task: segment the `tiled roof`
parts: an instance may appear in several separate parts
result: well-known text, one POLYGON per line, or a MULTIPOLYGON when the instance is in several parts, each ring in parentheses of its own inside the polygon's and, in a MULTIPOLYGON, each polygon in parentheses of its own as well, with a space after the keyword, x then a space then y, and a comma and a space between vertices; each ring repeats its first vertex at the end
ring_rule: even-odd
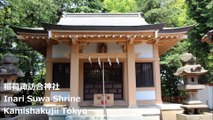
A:
POLYGON ((101 13, 64 13, 62 17, 58 23, 58 25, 62 25, 77 26, 133 26, 148 25, 144 18, 143 19, 139 13, 127 13, 119 14, 101 13))

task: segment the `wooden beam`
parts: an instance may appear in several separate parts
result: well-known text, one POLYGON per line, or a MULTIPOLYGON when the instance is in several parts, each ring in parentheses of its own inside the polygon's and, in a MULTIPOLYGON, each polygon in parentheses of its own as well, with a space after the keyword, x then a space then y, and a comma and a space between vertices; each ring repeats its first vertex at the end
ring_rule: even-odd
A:
MULTIPOLYGON (((136 58, 136 60, 134 61, 139 62, 154 62, 156 60, 153 58, 146 58, 140 59, 142 58, 136 58)), ((153 88, 154 88, 154 87, 153 86, 153 88)))
POLYGON ((79 56, 80 59, 88 59, 89 57, 94 58, 99 58, 97 57, 104 58, 109 58, 107 57, 112 58, 126 58, 127 56, 127 54, 125 53, 80 53, 79 56))
POLYGON ((132 36, 127 36, 128 40, 129 40, 129 44, 133 44, 136 37, 136 35, 132 36))
POLYGON ((84 42, 93 43, 102 43, 107 42, 109 42, 107 43, 112 42, 110 43, 115 42, 113 43, 118 42, 125 42, 126 40, 127 39, 119 38, 107 38, 103 37, 105 38, 100 38, 96 39, 98 38, 94 38, 90 39, 92 38, 83 39, 79 39, 80 42, 84 42))
POLYGON ((118 42, 115 44, 122 45, 120 46, 126 45, 126 42, 118 42))
POLYGON ((76 39, 72 39, 72 44, 76 44, 76 39))
POLYGON ((123 52, 126 52, 127 51, 127 47, 128 46, 124 45, 121 47, 123 48, 123 52))
POLYGON ((99 38, 103 37, 107 38, 110 37, 115 38, 120 37, 120 38, 128 35, 132 36, 136 35, 135 36, 139 37, 143 36, 144 37, 150 37, 148 38, 155 36, 155 33, 153 32, 148 32, 144 31, 136 32, 137 31, 131 32, 109 32, 97 31, 99 32, 95 31, 97 32, 92 31, 88 32, 89 31, 79 32, 71 31, 73 32, 65 31, 60 32, 52 31, 52 34, 53 36, 58 35, 56 36, 61 37, 61 35, 64 35, 64 37, 70 36, 74 36, 78 35, 80 39, 81 38, 92 38, 94 37, 99 38))
POLYGON ((117 33, 110 33, 112 34, 106 33, 92 33, 92 35, 88 33, 80 33, 76 34, 72 33, 66 33, 60 32, 62 33, 51 33, 58 37, 56 38, 61 41, 65 41, 69 40, 68 38, 72 39, 73 37, 77 37, 79 41, 90 42, 114 42, 123 41, 127 41, 129 40, 132 45, 135 41, 151 40, 149 41, 151 41, 155 39, 155 34, 153 33, 145 33, 141 32, 139 35, 136 31, 136 33, 128 33, 123 34, 117 33), (63 38, 62 36, 63 34, 63 38))
POLYGON ((68 36, 70 40, 71 38, 72 44, 76 44, 78 40, 78 36, 74 36, 70 35, 68 36))

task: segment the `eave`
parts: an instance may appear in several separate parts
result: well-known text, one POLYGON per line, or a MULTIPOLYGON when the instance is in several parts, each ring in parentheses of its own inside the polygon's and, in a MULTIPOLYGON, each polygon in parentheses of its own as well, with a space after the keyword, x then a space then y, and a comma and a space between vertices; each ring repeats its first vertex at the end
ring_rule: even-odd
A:
POLYGON ((46 56, 47 45, 48 35, 47 31, 45 30, 39 30, 31 29, 23 28, 13 27, 9 27, 13 29, 13 30, 17 35, 17 39, 18 39, 25 43, 30 47, 37 51, 43 55, 46 56))
POLYGON ((45 56, 46 56, 46 50, 49 43, 50 42, 57 43, 55 44, 61 43, 74 44, 78 42, 83 44, 93 42, 115 42, 119 44, 122 44, 127 42, 128 40, 130 44, 138 44, 142 43, 153 44, 158 44, 159 51, 159 55, 161 55, 168 51, 170 49, 180 41, 187 38, 187 32, 193 27, 186 27, 167 29, 163 29, 164 24, 145 25, 141 26, 85 26, 68 26, 48 24, 43 24, 44 30, 40 30, 30 29, 23 28, 11 27, 15 32, 17 35, 18 39, 19 39, 26 43, 31 47, 45 56))
POLYGON ((160 24, 145 25, 137 26, 74 26, 60 25, 50 24, 44 23, 43 26, 45 30, 57 30, 74 31, 138 31, 155 30, 161 30, 165 25, 164 23, 160 24))
POLYGON ((159 31, 160 34, 167 33, 165 34, 179 33, 185 33, 192 29, 193 26, 185 26, 187 27, 183 27, 169 28, 165 28, 159 31))
POLYGON ((47 34, 48 32, 46 30, 38 29, 25 28, 13 27, 15 26, 10 26, 10 28, 12 28, 14 32, 18 35, 22 33, 27 33, 25 34, 29 33, 30 35, 30 33, 33 34, 31 33, 38 34, 47 34))
POLYGON ((178 43, 178 42, 182 40, 187 39, 187 32, 192 29, 193 26, 189 26, 185 27, 179 27, 175 28, 163 29, 160 31, 159 32, 158 37, 157 41, 158 39, 159 55, 161 55, 165 53, 178 43))

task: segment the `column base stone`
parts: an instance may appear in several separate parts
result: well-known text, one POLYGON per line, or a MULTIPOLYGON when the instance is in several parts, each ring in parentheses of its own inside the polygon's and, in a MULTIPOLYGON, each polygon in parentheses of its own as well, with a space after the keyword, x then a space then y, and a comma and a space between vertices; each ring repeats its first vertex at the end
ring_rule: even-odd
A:
POLYGON ((176 116, 177 120, 212 120, 213 118, 213 114, 209 113, 200 114, 190 115, 185 114, 181 113, 182 114, 176 114, 176 116))
POLYGON ((136 105, 129 105, 128 108, 138 108, 138 106, 136 105))

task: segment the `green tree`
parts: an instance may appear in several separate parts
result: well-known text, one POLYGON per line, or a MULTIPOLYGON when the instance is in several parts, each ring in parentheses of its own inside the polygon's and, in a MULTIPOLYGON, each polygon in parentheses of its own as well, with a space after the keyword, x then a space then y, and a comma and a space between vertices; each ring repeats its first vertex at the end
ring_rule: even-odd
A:
POLYGON ((213 1, 211 0, 201 0, 203 1, 195 0, 186 0, 188 5, 188 13, 191 18, 197 22, 196 26, 191 31, 189 34, 189 40, 191 44, 187 50, 196 56, 197 56, 197 62, 204 66, 204 68, 208 69, 209 71, 208 75, 205 75, 207 76, 201 78, 203 82, 213 82, 213 46, 206 43, 202 43, 201 40, 204 35, 205 34, 209 31, 213 29, 213 1))
POLYGON ((105 7, 109 12, 114 13, 118 13, 131 12, 135 12, 137 11, 137 7, 136 2, 135 0, 104 0, 105 7))
MULTIPOLYGON (((182 78, 176 77, 174 74, 178 68, 182 66, 182 65, 179 59, 181 54, 182 54, 188 51, 188 46, 189 48, 190 44, 188 40, 183 40, 185 41, 180 42, 174 47, 170 49, 167 53, 162 55, 160 59, 161 67, 161 80, 162 92, 162 96, 181 96, 182 94, 182 92, 177 89, 178 85, 182 83, 182 78)), ((171 98, 170 99, 171 101, 171 98)))
POLYGON ((188 25, 190 25, 194 23, 188 16, 187 13, 187 6, 185 2, 185 0, 168 0, 160 2, 159 0, 152 0, 148 1, 142 0, 138 0, 137 2, 142 13, 147 22, 152 24, 157 23, 166 23, 166 26, 173 27, 178 27, 188 25))
POLYGON ((149 11, 153 9, 160 8, 161 4, 160 0, 136 0, 138 11, 142 12, 142 14, 144 14, 149 11))
MULTIPOLYGON (((142 13, 147 22, 151 24, 160 23, 164 23, 169 27, 178 27, 196 24, 194 23, 196 22, 189 18, 187 11, 188 8, 186 2, 185 4, 185 0, 164 0, 166 1, 160 0, 148 0, 150 1, 142 0, 137 0, 137 2, 142 13)), ((181 65, 180 61, 179 60, 179 56, 183 53, 188 51, 188 47, 189 47, 191 43, 187 40, 183 40, 185 41, 179 43, 174 47, 169 50, 169 51, 162 55, 160 59, 161 63, 161 77, 162 95, 165 96, 177 96, 182 95, 180 91, 177 88, 178 84, 181 83, 181 78, 179 78, 173 75, 176 71, 181 65)))
POLYGON ((103 12, 105 11, 103 1, 101 0, 64 0, 60 1, 60 0, 58 2, 60 5, 61 3, 62 9, 60 10, 73 13, 98 13, 103 12))
POLYGON ((13 17, 11 25, 17 25, 23 27, 41 27, 42 23, 55 23, 59 18, 59 16, 57 16, 57 9, 59 9, 59 6, 56 5, 53 1, 54 0, 18 0, 12 1, 14 0, 8 0, 9 4, 11 5, 12 13, 12 17, 13 17))
MULTIPOLYGON (((1 25, 0 40, 0 57, 4 54, 9 52, 15 54, 20 60, 19 64, 19 68, 23 70, 25 73, 25 77, 17 79, 19 83, 20 82, 33 83, 35 78, 36 79, 42 68, 44 68, 44 59, 39 53, 35 51, 30 48, 25 44, 16 39, 15 35, 11 28, 8 26, 13 26, 34 27, 40 27, 42 22, 48 22, 53 23, 58 17, 54 17, 57 7, 53 2, 49 0, 45 1, 45 0, 41 1, 37 0, 36 1, 32 0, 24 1, 26 0, 18 0, 16 1, 8 0, 8 6, 3 9, 0 10, 0 16, 1 14, 0 21, 1 25)), ((32 95, 34 91, 23 91, 18 94, 19 95, 32 95)), ((20 104, 20 103, 17 105, 21 105, 32 104, 30 103, 24 103, 20 104)), ((42 79, 40 79, 40 82, 45 81, 42 79)), ((42 74, 42 77, 44 77, 44 74, 42 74)))
MULTIPOLYGON (((80 1, 76 0, 56 0, 58 1, 50 0, 7 0, 7 4, 3 4, 2 0, 0 2, 0 59, 2 55, 9 52, 14 54, 20 59, 19 68, 25 72, 25 77, 19 78, 18 82, 32 83, 36 83, 40 82, 43 83, 45 79, 45 72, 44 70, 45 66, 44 61, 44 57, 40 54, 27 46, 27 45, 16 38, 14 33, 9 26, 28 27, 41 27, 43 23, 56 23, 59 19, 63 11, 72 12, 97 12, 102 11, 102 2, 98 0, 97 1, 91 0, 84 0, 80 1)), ((22 91, 16 96, 25 95, 25 96, 30 95, 43 96, 44 91, 22 91)), ((19 105, 24 105, 31 104, 33 103, 16 103, 19 105)))

